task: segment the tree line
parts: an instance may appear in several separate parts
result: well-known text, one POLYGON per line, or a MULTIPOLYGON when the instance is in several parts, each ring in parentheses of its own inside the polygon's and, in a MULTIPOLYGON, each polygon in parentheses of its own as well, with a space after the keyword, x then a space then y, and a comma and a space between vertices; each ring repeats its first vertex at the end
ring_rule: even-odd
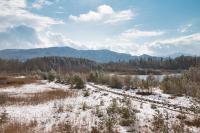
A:
POLYGON ((60 74, 71 72, 88 72, 88 71, 101 69, 101 66, 95 62, 87 59, 76 58, 60 57, 37 57, 39 58, 35 58, 27 60, 24 62, 22 62, 18 60, 6 60, 0 59, 0 72, 3 73, 7 74, 18 73, 27 73, 35 71, 48 72, 52 71, 53 70, 57 72, 58 73, 62 73, 60 74))
POLYGON ((188 69, 193 66, 197 66, 200 65, 200 57, 185 56, 181 56, 174 59, 170 58, 166 58, 150 57, 146 59, 142 58, 138 59, 130 60, 128 62, 122 61, 116 62, 112 62, 105 64, 103 64, 103 67, 105 71, 116 71, 121 72, 126 71, 130 72, 130 71, 138 73, 145 74, 144 71, 145 68, 147 72, 145 73, 159 73, 159 71, 156 72, 155 70, 163 69, 170 70, 183 70, 188 69))
POLYGON ((97 63, 97 62, 86 59, 77 58, 61 57, 40 57, 27 60, 23 62, 18 60, 8 60, 0 59, 0 72, 3 73, 27 73, 35 71, 49 72, 49 71, 53 70, 59 73, 78 72, 85 72, 97 70, 100 70, 112 72, 126 72, 130 74, 161 74, 163 70, 178 71, 188 69, 193 66, 197 66, 200 65, 200 57, 185 56, 181 56, 174 59, 170 58, 161 58, 153 57, 130 60, 127 62, 123 61, 104 63, 97 63))

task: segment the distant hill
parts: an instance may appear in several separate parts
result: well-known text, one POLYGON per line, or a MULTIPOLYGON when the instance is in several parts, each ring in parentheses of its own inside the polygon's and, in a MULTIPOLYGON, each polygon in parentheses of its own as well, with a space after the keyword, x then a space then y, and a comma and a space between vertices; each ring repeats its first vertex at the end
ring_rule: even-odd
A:
POLYGON ((51 48, 46 48, 28 49, 11 49, 1 50, 0 53, 0 58, 5 59, 19 59, 20 61, 24 61, 28 59, 39 57, 50 56, 56 56, 69 57, 84 58, 92 60, 98 62, 104 63, 112 61, 114 62, 119 61, 126 61, 137 58, 137 56, 132 56, 129 54, 119 53, 108 50, 79 50, 68 47, 49 47, 51 48))

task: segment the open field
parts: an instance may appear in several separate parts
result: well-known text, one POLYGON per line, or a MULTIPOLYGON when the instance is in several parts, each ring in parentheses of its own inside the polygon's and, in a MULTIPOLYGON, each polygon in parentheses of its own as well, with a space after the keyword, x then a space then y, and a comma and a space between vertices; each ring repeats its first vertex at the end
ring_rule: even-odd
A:
POLYGON ((131 90, 112 89, 104 85, 96 85, 92 83, 86 83, 85 89, 70 89, 70 86, 58 83, 50 82, 43 80, 39 80, 36 82, 28 82, 25 84, 18 86, 12 86, 2 87, 0 90, 1 107, 0 108, 0 131, 3 133, 33 133, 37 132, 46 133, 72 133, 76 132, 85 133, 101 133, 114 132, 118 133, 131 132, 147 132, 145 133, 161 132, 166 129, 170 132, 187 132, 196 133, 200 132, 199 124, 200 124, 199 112, 194 112, 194 110, 187 110, 184 108, 199 108, 200 104, 194 99, 190 97, 180 96, 182 97, 175 97, 168 94, 164 94, 158 88, 154 88, 154 94, 152 95, 143 96, 138 94, 139 89, 131 90), (165 103, 165 105, 159 104, 161 103, 165 103))

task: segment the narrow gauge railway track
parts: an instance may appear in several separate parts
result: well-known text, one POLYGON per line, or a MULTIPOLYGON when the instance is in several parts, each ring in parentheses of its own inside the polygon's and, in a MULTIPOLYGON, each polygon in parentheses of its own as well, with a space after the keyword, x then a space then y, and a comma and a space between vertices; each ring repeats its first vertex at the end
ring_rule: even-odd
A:
POLYGON ((89 83, 87 84, 99 90, 111 93, 122 96, 128 97, 134 99, 136 101, 144 103, 150 103, 156 105, 158 107, 167 109, 173 111, 181 113, 185 113, 186 114, 195 116, 200 117, 200 114, 199 113, 195 113, 190 109, 192 108, 185 107, 180 105, 172 104, 160 101, 153 100, 140 97, 131 95, 130 94, 122 93, 106 89, 103 88, 95 85, 91 83, 89 83))

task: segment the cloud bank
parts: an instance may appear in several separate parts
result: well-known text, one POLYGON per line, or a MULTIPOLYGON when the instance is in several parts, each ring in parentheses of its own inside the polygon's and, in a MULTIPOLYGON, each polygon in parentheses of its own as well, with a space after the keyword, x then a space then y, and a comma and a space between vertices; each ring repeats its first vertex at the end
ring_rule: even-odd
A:
POLYGON ((89 11, 89 12, 84 14, 80 14, 79 16, 70 15, 69 18, 69 19, 74 21, 77 22, 96 22, 100 21, 98 22, 109 23, 114 23, 118 22, 125 21, 133 19, 133 18, 135 15, 132 10, 125 10, 119 11, 115 11, 108 5, 102 5, 97 8, 97 11, 89 11))

